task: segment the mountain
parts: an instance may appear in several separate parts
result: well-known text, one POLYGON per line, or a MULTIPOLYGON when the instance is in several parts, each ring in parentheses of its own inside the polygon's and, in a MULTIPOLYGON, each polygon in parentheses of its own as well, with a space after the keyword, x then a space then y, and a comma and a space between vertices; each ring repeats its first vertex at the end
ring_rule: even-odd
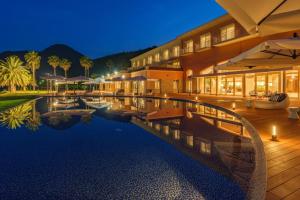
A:
MULTIPOLYGON (((61 58, 65 58, 69 59, 72 63, 71 68, 67 75, 71 77, 73 76, 84 75, 84 70, 81 66, 79 61, 83 54, 66 45, 60 44, 55 44, 39 52, 41 56, 41 67, 37 71, 37 75, 38 77, 46 73, 52 73, 53 71, 47 62, 49 56, 55 55, 61 58)), ((91 74, 101 76, 99 75, 106 74, 109 70, 106 63, 110 62, 113 66, 112 70, 120 70, 128 68, 130 65, 130 59, 152 49, 153 47, 145 49, 136 51, 128 52, 124 52, 106 56, 94 59, 94 66, 91 70, 91 74)), ((7 51, 0 54, 0 59, 2 60, 11 55, 16 55, 24 61, 24 55, 29 51, 7 51)), ((64 74, 62 68, 57 68, 57 74, 62 75, 64 74)))
POLYGON ((118 70, 116 71, 124 70, 130 67, 131 64, 130 59, 131 59, 150 50, 156 47, 154 46, 149 48, 141 50, 129 52, 124 52, 106 56, 100 58, 94 59, 94 64, 96 65, 92 68, 91 73, 91 74, 98 75, 98 76, 109 72, 109 68, 107 67, 107 63, 110 62, 112 63, 112 70, 118 70))

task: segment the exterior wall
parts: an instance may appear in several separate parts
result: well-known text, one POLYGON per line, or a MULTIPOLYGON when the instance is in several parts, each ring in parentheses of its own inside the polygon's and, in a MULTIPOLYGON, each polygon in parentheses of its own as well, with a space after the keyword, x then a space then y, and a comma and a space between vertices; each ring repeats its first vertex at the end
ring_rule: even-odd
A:
MULTIPOLYGON (((290 32, 286 33, 282 33, 265 37, 255 37, 235 42, 234 40, 226 44, 214 46, 211 48, 201 52, 196 52, 190 55, 184 56, 181 57, 181 65, 184 71, 183 79, 186 86, 188 84, 187 75, 187 71, 192 70, 193 75, 200 75, 201 72, 209 67, 217 65, 217 64, 225 61, 237 56, 242 53, 254 47, 264 41, 275 39, 290 38, 294 32, 290 32)), ((197 86, 197 78, 192 82, 193 92, 196 92, 197 86)), ((299 33, 300 35, 300 31, 296 31, 299 33)), ((281 81, 284 82, 283 78, 281 81)), ((184 91, 187 92, 187 90, 184 91)))
MULTIPOLYGON (((295 31, 291 32, 276 34, 270 36, 262 37, 255 35, 250 35, 242 28, 240 24, 229 15, 225 15, 178 37, 174 40, 132 59, 132 66, 125 75, 126 79, 140 76, 147 78, 147 81, 127 81, 128 88, 124 86, 125 93, 130 94, 137 85, 141 86, 142 91, 139 91, 140 94, 145 94, 150 90, 154 93, 175 93, 174 88, 175 80, 178 88, 178 92, 182 92, 197 93, 215 95, 222 93, 221 88, 224 83, 223 78, 225 81, 227 93, 240 96, 248 96, 249 88, 247 91, 247 79, 248 75, 244 73, 238 74, 231 76, 218 75, 214 68, 218 64, 228 60, 254 47, 262 42, 267 40, 287 38, 292 37, 295 31), (232 24, 235 24, 235 38, 221 42, 221 28, 232 24), (211 33, 211 47, 200 49, 195 47, 200 45, 200 35, 211 33), (194 47, 193 52, 186 53, 184 50, 186 41, 193 40, 194 47), (180 45, 180 57, 173 58, 171 54, 173 47, 180 45), (214 76, 207 74, 207 77, 197 78, 190 78, 201 74, 211 66, 211 72, 214 76), (169 60, 163 59, 163 53, 167 48, 170 52, 169 60), (156 63, 155 58, 156 53, 160 55, 160 61, 156 63), (181 68, 176 70, 171 66, 175 63, 181 68), (206 86, 208 83, 211 85, 210 92, 206 86), (159 81, 160 88, 158 90, 156 81, 159 81), (235 88, 233 92, 229 92, 233 88, 235 88), (152 60, 151 64, 147 61, 152 60)), ((265 90, 268 94, 269 84, 273 84, 268 79, 273 74, 279 74, 277 92, 289 92, 291 85, 295 85, 298 91, 296 96, 300 99, 300 84, 299 79, 300 75, 300 71, 283 71, 267 72, 253 73, 255 85, 254 90, 258 91, 261 83, 258 84, 258 79, 264 77, 265 90), (296 74, 298 82, 288 79, 292 72, 295 80, 296 74)), ((113 91, 115 87, 112 83, 106 90, 113 91)), ((300 36, 300 30, 296 31, 300 36)))

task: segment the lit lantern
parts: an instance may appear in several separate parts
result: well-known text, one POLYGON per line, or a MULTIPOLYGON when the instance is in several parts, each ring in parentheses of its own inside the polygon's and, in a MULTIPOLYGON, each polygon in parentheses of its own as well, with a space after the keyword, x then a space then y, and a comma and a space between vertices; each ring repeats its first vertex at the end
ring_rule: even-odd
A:
POLYGON ((274 126, 272 128, 272 141, 278 141, 277 128, 278 127, 274 126))
POLYGON ((167 94, 165 92, 164 97, 165 98, 167 98, 167 94))
POLYGON ((232 110, 235 110, 236 108, 236 103, 234 101, 232 104, 232 110))
POLYGON ((125 79, 125 75, 122 75, 122 79, 125 79))
POLYGON ((197 100, 199 99, 197 95, 195 98, 196 101, 199 101, 197 100))

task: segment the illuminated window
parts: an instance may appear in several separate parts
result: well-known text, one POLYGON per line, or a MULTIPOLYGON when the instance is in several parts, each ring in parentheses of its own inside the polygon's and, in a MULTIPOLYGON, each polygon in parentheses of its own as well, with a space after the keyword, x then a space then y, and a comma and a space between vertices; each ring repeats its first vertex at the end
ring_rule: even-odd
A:
POLYGON ((180 131, 178 130, 174 130, 173 137, 175 140, 180 140, 180 131))
POLYGON ((185 49, 186 53, 192 53, 194 51, 194 47, 193 40, 190 40, 185 43, 186 47, 185 49))
POLYGON ((173 92, 179 92, 179 80, 174 80, 173 83, 173 92))
POLYGON ((161 125, 160 124, 156 124, 155 126, 155 130, 160 131, 161 129, 161 125))
POLYGON ((137 62, 136 66, 139 67, 140 65, 140 61, 137 61, 137 62))
POLYGON ((164 55, 164 59, 167 60, 169 59, 169 50, 165 50, 163 54, 164 55))
POLYGON ((193 140, 193 136, 187 136, 187 145, 191 147, 195 146, 194 145, 193 140))
POLYGON ((160 62, 160 54, 158 53, 156 54, 155 55, 155 62, 160 62))
POLYGON ((159 81, 155 81, 155 89, 158 90, 160 89, 160 81, 158 80, 159 81))
POLYGON ((200 151, 205 154, 211 154, 211 144, 202 142, 200 144, 200 151))
POLYGON ((294 70, 290 70, 286 71, 286 91, 289 96, 293 98, 298 98, 299 86, 299 80, 298 71, 294 70))
POLYGON ((163 126, 163 132, 165 135, 169 135, 170 132, 169 129, 170 131, 169 127, 170 126, 163 126))
POLYGON ((155 108, 159 108, 160 106, 160 99, 156 99, 154 100, 155 104, 155 108))
POLYGON ((200 48, 207 48, 211 46, 211 34, 209 33, 205 34, 200 36, 200 48))
POLYGON ((235 25, 233 24, 226 26, 222 28, 221 29, 221 41, 224 41, 229 40, 235 38, 235 25))
POLYGON ((152 64, 152 60, 153 62, 152 57, 153 56, 149 56, 148 59, 148 64, 152 64))
POLYGON ((173 49, 173 57, 179 57, 180 53, 180 47, 179 46, 175 46, 173 49))
POLYGON ((146 59, 144 57, 143 62, 143 66, 147 65, 146 64, 146 59))
POLYGON ((136 62, 132 62, 132 67, 136 67, 136 62))

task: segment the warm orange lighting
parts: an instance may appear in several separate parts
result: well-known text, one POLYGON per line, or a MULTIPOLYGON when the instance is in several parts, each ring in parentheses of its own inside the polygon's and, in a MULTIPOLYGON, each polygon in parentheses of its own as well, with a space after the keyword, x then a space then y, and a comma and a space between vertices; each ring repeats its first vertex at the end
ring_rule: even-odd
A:
POLYGON ((125 75, 122 75, 122 79, 125 79, 125 75))
POLYGON ((198 96, 196 96, 195 99, 197 102, 199 100, 198 96))
POLYGON ((272 139, 273 141, 277 141, 278 139, 277 131, 277 127, 275 126, 273 126, 272 129, 272 139))
POLYGON ((234 101, 232 104, 232 110, 235 110, 236 108, 236 103, 234 101))

